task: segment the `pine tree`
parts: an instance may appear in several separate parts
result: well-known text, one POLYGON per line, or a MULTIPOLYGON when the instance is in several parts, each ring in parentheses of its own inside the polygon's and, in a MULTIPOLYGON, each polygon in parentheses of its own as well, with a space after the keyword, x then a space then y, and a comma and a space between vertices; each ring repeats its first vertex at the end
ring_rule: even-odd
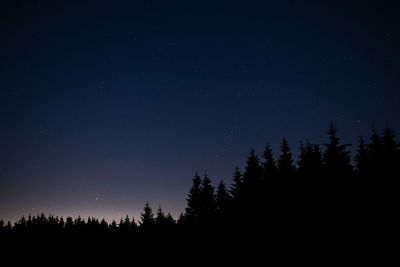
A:
POLYGON ((72 217, 68 217, 66 218, 65 229, 68 231, 70 231, 74 229, 74 223, 72 217))
POLYGON ((218 183, 216 198, 216 209, 219 214, 220 212, 220 214, 225 212, 228 206, 230 198, 229 194, 226 189, 225 183, 224 183, 222 179, 219 184, 218 183))
POLYGON ((114 218, 110 226, 110 231, 112 232, 116 232, 118 230, 116 220, 115 222, 114 218))
POLYGON ((351 176, 353 169, 350 163, 350 155, 346 148, 351 145, 345 144, 340 144, 340 139, 336 135, 336 130, 332 123, 331 123, 329 131, 328 131, 330 143, 325 144, 326 148, 324 155, 324 161, 326 168, 328 177, 336 179, 336 181, 345 179, 351 176))
POLYGON ((104 218, 103 218, 100 223, 100 228, 102 232, 103 230, 103 232, 108 230, 108 224, 105 220, 104 218))
POLYGON ((243 184, 242 175, 240 171, 239 167, 235 167, 234 173, 233 176, 233 183, 231 186, 230 192, 233 200, 235 200, 235 201, 241 198, 241 195, 243 191, 243 184))
POLYGON ((135 221, 134 217, 132 217, 129 228, 130 228, 130 231, 135 231, 137 228, 138 227, 135 221))
POLYGON ((193 222, 197 220, 199 216, 201 207, 200 195, 201 179, 197 172, 196 173, 193 179, 193 184, 189 192, 187 199, 187 207, 185 211, 185 216, 181 217, 191 221, 189 222, 193 222))
POLYGON ((363 138, 361 137, 360 136, 357 154, 355 158, 357 170, 357 173, 359 178, 364 178, 365 181, 365 179, 369 172, 369 153, 367 149, 367 147, 363 138))
POLYGON ((161 205, 160 205, 156 212, 156 217, 155 221, 156 225, 160 226, 164 226, 165 224, 165 220, 166 218, 164 213, 161 207, 161 205))
POLYGON ((175 225, 176 223, 175 219, 174 219, 170 213, 169 212, 165 218, 165 221, 166 225, 170 227, 175 225))
POLYGON ((292 153, 290 152, 290 148, 286 139, 284 138, 282 139, 281 148, 281 154, 278 161, 278 171, 280 178, 285 180, 292 179, 293 179, 296 174, 296 169, 294 165, 293 164, 292 153))
POLYGON ((130 219, 128 215, 126 215, 125 220, 124 218, 123 222, 121 218, 120 226, 120 230, 123 232, 128 232, 130 229, 131 223, 130 219))
POLYGON ((141 218, 140 227, 144 229, 151 229, 155 222, 154 219, 154 215, 151 207, 149 203, 147 202, 146 201, 145 206, 143 209, 143 213, 141 213, 141 218))
POLYGON ((200 190, 200 196, 201 210, 200 217, 205 220, 207 220, 213 216, 215 211, 215 202, 214 187, 213 187, 210 179, 208 176, 207 171, 204 175, 201 185, 200 190))
POLYGON ((324 168, 321 151, 319 145, 315 144, 312 144, 307 140, 305 145, 301 143, 300 150, 300 154, 298 164, 298 173, 301 179, 305 181, 311 181, 315 183, 323 179, 324 172, 324 168))
POLYGON ((268 142, 263 153, 264 162, 262 162, 263 175, 263 179, 266 181, 273 181, 276 179, 277 173, 277 169, 274 158, 273 157, 273 152, 268 142))
POLYGON ((254 150, 252 149, 248 158, 246 164, 245 172, 243 176, 243 183, 246 190, 250 190, 251 191, 258 187, 261 183, 262 177, 262 170, 258 156, 256 155, 254 150))

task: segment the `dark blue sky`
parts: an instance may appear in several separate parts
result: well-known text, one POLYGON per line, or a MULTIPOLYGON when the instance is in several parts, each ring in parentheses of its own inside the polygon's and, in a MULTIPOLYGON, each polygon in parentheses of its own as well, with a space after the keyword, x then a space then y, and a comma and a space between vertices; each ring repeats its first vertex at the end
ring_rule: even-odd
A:
POLYGON ((293 150, 297 150, 300 141, 309 138, 311 142, 323 143, 327 140, 325 133, 330 121, 334 122, 343 141, 356 144, 359 135, 368 137, 373 123, 380 129, 387 123, 400 132, 400 38, 398 8, 393 1, 351 1, 317 4, 307 1, 251 1, 164 3, 152 1, 78 1, 74 4, 67 1, 2 1, 0 10, 0 218, 13 221, 23 215, 42 212, 66 216, 92 216, 118 219, 128 213, 137 219, 145 201, 150 201, 155 209, 159 204, 176 217, 186 206, 185 198, 195 171, 202 173, 207 169, 214 182, 224 179, 229 184, 235 165, 242 167, 251 148, 261 153, 267 141, 271 143, 277 156, 281 137, 287 137, 293 150))

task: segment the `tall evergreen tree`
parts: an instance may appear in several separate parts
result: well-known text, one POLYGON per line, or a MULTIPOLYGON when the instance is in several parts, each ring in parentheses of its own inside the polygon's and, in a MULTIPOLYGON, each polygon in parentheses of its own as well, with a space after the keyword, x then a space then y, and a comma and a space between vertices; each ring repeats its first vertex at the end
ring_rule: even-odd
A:
POLYGON ((161 207, 161 205, 160 205, 157 210, 156 213, 156 217, 155 221, 156 225, 161 226, 165 225, 165 222, 166 218, 164 213, 161 207))
POLYGON ((202 219, 208 219, 212 217, 215 211, 215 194, 214 196, 215 191, 214 187, 213 187, 210 179, 208 176, 207 172, 206 172, 203 177, 200 189, 200 195, 201 211, 200 215, 202 219))
POLYGON ((237 200, 240 198, 243 191, 243 184, 242 175, 240 171, 239 167, 235 167, 235 169, 233 175, 233 183, 231 186, 230 193, 232 197, 233 200, 237 200))
POLYGON ((187 199, 187 206, 185 211, 185 215, 181 218, 184 218, 192 222, 196 221, 198 218, 200 213, 201 207, 200 194, 201 196, 200 190, 201 192, 201 178, 198 174, 197 171, 192 181, 193 181, 193 184, 189 192, 187 199))
POLYGON ((153 226, 155 222, 154 218, 154 214, 150 205, 149 202, 146 202, 144 207, 143 209, 143 213, 141 213, 141 218, 140 227, 144 229, 149 229, 153 226))
POLYGON ((116 220, 115 222, 114 218, 110 226, 110 231, 115 232, 118 230, 116 220))
POLYGON ((129 228, 131 232, 132 231, 135 231, 137 228, 138 227, 135 221, 134 217, 132 217, 129 228))
POLYGON ((273 181, 276 179, 277 175, 277 169, 274 158, 273 157, 273 153, 269 143, 268 142, 264 150, 263 157, 265 161, 263 162, 262 163, 263 174, 262 176, 265 181, 269 181, 267 180, 273 181))
POLYGON ((346 148, 351 145, 345 144, 340 144, 340 139, 336 135, 336 130, 333 124, 331 122, 330 128, 327 133, 328 133, 330 142, 327 144, 325 144, 326 148, 324 155, 324 161, 327 171, 328 177, 336 179, 336 181, 341 180, 347 178, 351 176, 353 171, 353 168, 350 163, 350 155, 346 148))
POLYGON ((108 224, 105 220, 104 218, 103 218, 100 223, 100 227, 101 231, 107 231, 108 229, 108 224))
POLYGON ((286 139, 284 138, 282 139, 281 148, 281 153, 278 162, 278 171, 280 178, 285 180, 289 179, 293 179, 296 174, 296 169, 293 163, 292 153, 290 152, 290 148, 288 143, 286 139))
POLYGON ((357 170, 357 173, 359 178, 363 178, 365 179, 369 172, 369 154, 368 149, 363 138, 361 137, 360 136, 357 154, 355 158, 357 170))
POLYGON ((74 229, 74 223, 72 217, 68 217, 66 218, 65 229, 69 231, 70 231, 74 229))
POLYGON ((252 149, 246 163, 245 172, 243 176, 243 181, 244 187, 248 190, 252 191, 260 185, 262 178, 262 170, 260 162, 258 156, 256 155, 254 150, 252 149))
POLYGON ((220 214, 225 212, 228 206, 230 198, 229 194, 226 189, 225 183, 224 183, 222 179, 219 184, 218 183, 216 198, 216 209, 219 214, 220 212, 220 214))
POLYGON ((300 154, 298 164, 298 171, 300 178, 306 181, 318 182, 323 179, 324 171, 324 167, 322 157, 322 153, 318 144, 311 144, 307 139, 306 144, 302 144, 300 147, 300 154))

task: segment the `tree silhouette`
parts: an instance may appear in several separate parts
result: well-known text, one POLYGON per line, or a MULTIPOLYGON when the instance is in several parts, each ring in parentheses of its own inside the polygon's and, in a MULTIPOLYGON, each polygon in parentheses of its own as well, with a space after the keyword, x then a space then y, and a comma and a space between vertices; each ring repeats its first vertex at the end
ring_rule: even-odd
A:
POLYGON ((254 150, 252 149, 247 160, 245 171, 243 178, 244 187, 251 190, 255 188, 261 184, 262 174, 263 173, 258 156, 256 155, 254 150))
POLYGON ((243 192, 243 182, 242 175, 240 171, 239 167, 235 167, 235 169, 233 175, 233 182, 231 186, 230 193, 232 197, 233 200, 238 200, 240 199, 243 192))
POLYGON ((128 215, 117 224, 114 219, 109 225, 103 218, 100 223, 97 218, 88 216, 86 221, 79 216, 75 219, 67 216, 64 222, 63 217, 41 214, 34 216, 22 217, 14 223, 0 220, 0 234, 5 235, 19 233, 39 233, 43 238, 49 235, 65 233, 74 235, 90 233, 111 234, 120 238, 135 236, 135 243, 155 241, 160 244, 167 240, 183 238, 184 242, 190 240, 197 240, 202 237, 223 239, 223 233, 236 236, 258 235, 264 231, 269 231, 269 238, 283 240, 288 236, 307 232, 307 238, 318 233, 324 237, 352 232, 358 229, 364 233, 372 227, 367 228, 368 222, 378 223, 380 219, 386 222, 395 221, 394 212, 397 207, 397 179, 399 175, 400 157, 399 145, 393 130, 386 126, 380 134, 373 128, 368 144, 361 137, 355 159, 357 175, 353 175, 350 154, 346 149, 348 145, 341 144, 332 123, 328 131, 329 139, 323 152, 318 144, 311 144, 308 140, 301 145, 296 169, 293 157, 286 139, 282 140, 280 157, 275 164, 271 146, 267 143, 263 155, 264 161, 260 162, 253 149, 246 161, 245 171, 243 175, 238 167, 235 168, 229 192, 225 183, 221 180, 215 189, 207 173, 202 178, 196 173, 193 179, 193 184, 187 196, 187 207, 176 222, 169 212, 166 216, 160 205, 154 216, 150 203, 145 203, 139 226, 128 215))
POLYGON ((270 182, 275 181, 277 177, 277 169, 274 158, 273 157, 273 153, 269 143, 268 142, 265 148, 263 154, 264 162, 262 162, 263 175, 263 179, 267 182, 269 181, 270 182))
POLYGON ((198 174, 197 171, 192 181, 194 183, 193 184, 189 192, 187 199, 187 206, 186 210, 185 219, 190 223, 197 221, 200 215, 201 206, 201 202, 200 198, 201 194, 201 178, 198 174))
POLYGON ((149 202, 146 202, 144 207, 143 209, 143 213, 141 213, 141 217, 140 228, 144 229, 145 230, 149 230, 153 227, 155 222, 154 218, 154 214, 150 205, 149 202))
POLYGON ((214 193, 215 189, 212 185, 210 178, 209 179, 208 175, 206 171, 203 177, 200 189, 200 203, 201 207, 200 212, 200 218, 203 220, 208 220, 213 217, 215 210, 215 197, 214 193))
POLYGON ((295 177, 296 173, 296 169, 293 163, 292 153, 290 152, 290 148, 286 139, 284 138, 282 139, 281 148, 281 153, 278 162, 278 173, 280 177, 280 180, 284 182, 285 181, 289 179, 293 179, 295 177))
POLYGON ((306 144, 302 144, 300 147, 300 152, 298 164, 298 173, 300 178, 304 181, 308 181, 307 185, 311 185, 313 183, 318 183, 323 180, 324 172, 324 166, 322 158, 322 153, 318 144, 311 144, 307 139, 306 144))
POLYGON ((356 163, 357 173, 359 178, 364 178, 368 175, 369 165, 369 152, 364 140, 361 136, 359 142, 357 154, 355 158, 356 163))
POLYGON ((100 229, 102 232, 106 232, 107 231, 109 226, 108 227, 108 223, 104 220, 106 219, 103 218, 100 223, 100 229))
POLYGON ((351 145, 347 144, 340 144, 340 139, 336 135, 336 130, 333 124, 331 122, 328 132, 330 142, 327 144, 325 144, 326 148, 325 152, 323 156, 324 162, 327 169, 328 177, 330 179, 334 179, 335 182, 338 182, 340 180, 345 180, 352 176, 353 169, 350 163, 350 155, 346 148, 351 145))
POLYGON ((156 212, 156 217, 155 222, 157 226, 161 226, 165 225, 165 221, 166 219, 165 215, 161 207, 161 205, 160 205, 156 212))
POLYGON ((223 214, 227 209, 229 204, 230 198, 230 196, 226 189, 225 183, 224 183, 222 179, 219 184, 218 184, 216 196, 216 210, 219 214, 223 214))

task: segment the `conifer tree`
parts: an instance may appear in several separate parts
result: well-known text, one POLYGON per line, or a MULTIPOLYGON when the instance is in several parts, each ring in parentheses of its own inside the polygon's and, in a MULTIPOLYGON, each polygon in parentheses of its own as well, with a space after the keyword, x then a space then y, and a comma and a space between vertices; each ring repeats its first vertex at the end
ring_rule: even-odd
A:
POLYGON ((241 194, 243 190, 243 184, 242 175, 240 171, 239 167, 235 167, 235 169, 233 175, 233 183, 231 186, 230 193, 232 197, 232 199, 236 201, 237 200, 239 199, 241 194))
POLYGON ((361 178, 361 177, 365 179, 368 174, 369 164, 369 154, 364 140, 361 136, 359 139, 359 142, 357 154, 355 158, 357 170, 358 177, 361 178))
POLYGON ((100 223, 100 227, 101 231, 107 231, 108 229, 108 224, 105 220, 104 218, 103 218, 100 223))
POLYGON ((215 202, 214 187, 213 187, 210 179, 208 176, 207 172, 206 172, 203 177, 200 189, 200 198, 201 210, 200 217, 203 219, 208 219, 212 217, 215 211, 215 202))
POLYGON ((284 138, 282 139, 281 148, 281 153, 278 162, 278 171, 280 178, 285 180, 289 179, 293 179, 296 174, 296 169, 293 163, 292 153, 290 152, 290 148, 288 143, 286 139, 284 138))
POLYGON ((110 226, 110 230, 113 232, 116 232, 118 230, 116 220, 115 222, 114 218, 110 226))
POLYGON ((224 183, 222 179, 219 184, 218 183, 216 198, 216 208, 217 212, 221 214, 222 213, 226 211, 230 198, 229 194, 226 189, 225 183, 224 183))
POLYGON ((256 155, 254 150, 252 149, 246 163, 245 172, 243 176, 243 181, 245 189, 246 187, 246 191, 248 190, 252 191, 253 190, 258 186, 259 186, 262 178, 262 170, 258 156, 256 155))
POLYGON ((301 144, 300 149, 300 154, 298 162, 298 173, 301 179, 308 181, 317 182, 323 179, 324 172, 324 168, 321 151, 319 145, 315 144, 311 144, 307 139, 306 144, 301 144))
POLYGON ((161 226, 165 225, 165 220, 166 218, 164 213, 161 207, 161 205, 160 205, 157 210, 156 213, 156 217, 155 221, 156 225, 161 226))
POLYGON ((191 221, 189 222, 193 222, 197 220, 199 216, 201 207, 200 195, 201 187, 201 178, 196 171, 194 178, 193 179, 193 184, 189 192, 187 199, 187 206, 185 216, 181 217, 191 221))
POLYGON ((143 213, 141 213, 141 218, 140 227, 144 229, 149 229, 153 226, 155 222, 154 219, 154 215, 151 207, 149 203, 147 202, 146 201, 145 206, 143 209, 143 213))
POLYGON ((329 143, 325 144, 326 148, 324 155, 324 161, 327 171, 328 177, 333 178, 339 180, 345 179, 352 175, 353 168, 350 163, 350 155, 346 148, 351 145, 345 144, 340 144, 340 139, 336 135, 336 130, 332 123, 331 123, 329 131, 327 132, 329 136, 329 143))
POLYGON ((275 180, 277 175, 277 169, 274 158, 273 157, 273 153, 269 143, 267 143, 263 154, 264 162, 262 162, 263 175, 263 179, 266 181, 270 180, 275 180))

